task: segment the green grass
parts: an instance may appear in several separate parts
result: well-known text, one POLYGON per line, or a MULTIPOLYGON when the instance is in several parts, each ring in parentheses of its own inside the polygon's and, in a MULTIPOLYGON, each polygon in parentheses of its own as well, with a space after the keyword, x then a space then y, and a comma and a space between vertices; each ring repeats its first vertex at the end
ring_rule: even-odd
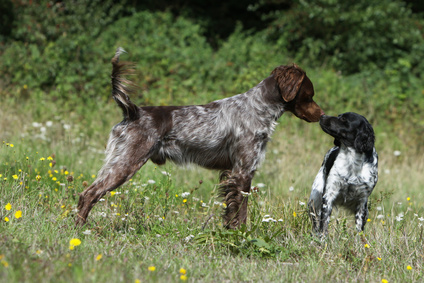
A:
POLYGON ((330 233, 326 242, 321 243, 310 235, 311 226, 305 207, 313 180, 319 168, 325 153, 332 145, 332 139, 320 131, 318 124, 307 124, 288 114, 284 114, 269 146, 266 160, 254 178, 253 185, 264 184, 249 198, 249 217, 247 227, 234 231, 223 230, 220 216, 223 207, 217 196, 218 173, 198 168, 179 168, 171 164, 160 167, 148 162, 130 182, 118 189, 114 195, 109 194, 92 209, 87 226, 80 228, 74 227, 75 211, 79 193, 89 184, 100 167, 109 128, 118 121, 119 113, 114 104, 101 102, 97 107, 110 115, 99 121, 96 112, 87 113, 84 120, 72 113, 55 118, 52 104, 46 104, 46 113, 40 113, 40 119, 32 112, 14 114, 16 108, 0 109, 7 119, 1 121, 5 139, 0 146, 0 282, 132 282, 139 281, 174 282, 182 281, 180 269, 185 269, 187 282, 248 281, 276 282, 295 281, 360 281, 379 282, 383 279, 393 282, 422 282, 423 250, 423 206, 424 196, 422 191, 424 159, 417 151, 398 147, 401 142, 397 139, 389 139, 386 133, 377 127, 377 147, 380 158, 380 178, 371 198, 370 220, 364 235, 355 233, 353 216, 336 210, 330 226, 330 233), (70 251, 70 239, 81 239, 81 244, 70 251), (280 222, 262 222, 266 214, 280 222), (22 211, 22 218, 15 218, 16 211, 22 211), (400 156, 393 155, 395 150, 401 150, 400 156), (12 209, 5 210, 9 202, 12 209), (41 126, 31 122, 42 122, 41 126))

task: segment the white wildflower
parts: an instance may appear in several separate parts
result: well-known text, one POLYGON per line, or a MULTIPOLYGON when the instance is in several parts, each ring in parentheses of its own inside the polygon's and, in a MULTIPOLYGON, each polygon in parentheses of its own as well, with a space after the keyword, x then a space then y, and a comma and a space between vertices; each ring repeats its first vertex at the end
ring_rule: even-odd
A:
POLYGON ((381 211, 383 209, 381 208, 383 207, 380 206, 376 207, 377 212, 378 211, 381 211))
POLYGON ((188 242, 195 237, 193 236, 195 235, 190 235, 188 236, 184 239, 186 242, 188 242))
POLYGON ((265 184, 263 183, 259 183, 255 186, 259 188, 264 188, 265 186, 265 184))
POLYGON ((393 152, 394 156, 396 156, 397 157, 401 155, 401 151, 396 150, 393 152))
POLYGON ((51 127, 53 124, 53 122, 51 121, 47 121, 46 124, 47 127, 51 127))
POLYGON ((190 192, 183 192, 181 195, 182 198, 185 198, 189 196, 190 194, 190 192))
POLYGON ((383 219, 384 217, 384 215, 380 214, 378 216, 377 214, 377 219, 383 219))
POLYGON ((84 235, 91 235, 91 230, 84 230, 86 231, 82 232, 84 235))
POLYGON ((163 171, 161 173, 166 176, 171 176, 171 174, 169 172, 163 171))
POLYGON ((396 221, 400 222, 401 221, 403 220, 404 214, 403 213, 399 213, 399 215, 395 217, 396 221))
POLYGON ((292 186, 290 186, 289 189, 290 192, 294 191, 294 187, 292 186))
POLYGON ((64 124, 63 127, 65 130, 69 130, 71 127, 72 126, 68 124, 64 124))
POLYGON ((276 220, 271 217, 269 216, 271 215, 264 215, 263 220, 262 218, 262 222, 277 222, 277 220, 276 220))
POLYGON ((38 128, 42 126, 42 123, 34 122, 32 124, 33 127, 38 128))
POLYGON ((299 201, 299 205, 302 206, 306 205, 305 204, 305 202, 299 201))
POLYGON ((147 183, 150 184, 154 184, 157 182, 153 180, 148 180, 147 183))
POLYGON ((422 222, 424 221, 424 217, 422 217, 418 218, 419 221, 422 222))

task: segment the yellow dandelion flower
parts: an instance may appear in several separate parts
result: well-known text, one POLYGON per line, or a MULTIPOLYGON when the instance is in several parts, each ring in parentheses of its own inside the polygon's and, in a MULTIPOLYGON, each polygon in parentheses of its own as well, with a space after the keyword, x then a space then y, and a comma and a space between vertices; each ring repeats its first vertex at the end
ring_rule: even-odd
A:
POLYGON ((407 201, 410 201, 410 197, 407 197, 407 201))
POLYGON ((227 206, 227 205, 224 201, 222 204, 223 209, 224 208, 228 207, 227 206))
POLYGON ((22 212, 23 211, 20 210, 16 211, 14 215, 16 219, 18 219, 22 217, 22 212))
POLYGON ((4 220, 5 222, 9 222, 9 218, 7 217, 5 217, 4 220))
POLYGON ((70 240, 69 245, 70 245, 69 248, 71 250, 73 250, 75 246, 79 246, 81 244, 81 240, 76 238, 74 238, 70 240))
POLYGON ((58 174, 60 172, 58 170, 54 170, 54 173, 58 174))
POLYGON ((9 211, 9 209, 10 211, 12 207, 10 203, 8 203, 5 205, 5 209, 9 211))
POLYGON ((14 144, 10 144, 9 146, 13 148, 14 146, 14 144))
POLYGON ((64 174, 67 175, 70 173, 67 171, 65 171, 64 174))
POLYGON ((367 244, 365 244, 364 246, 365 248, 369 248, 371 247, 367 244))
POLYGON ((96 175, 93 174, 91 177, 94 179, 95 177, 96 179, 96 175))
POLYGON ((296 217, 297 215, 295 211, 293 211, 293 217, 296 217))
POLYGON ((53 167, 53 163, 51 161, 49 164, 49 167, 53 167))
POLYGON ((183 268, 182 267, 179 271, 179 273, 183 274, 184 275, 185 275, 187 271, 183 268))
POLYGON ((42 157, 38 160, 43 161, 46 159, 43 157, 42 157))
POLYGON ((53 159, 50 155, 47 159, 47 160, 52 161, 53 159))
POLYGON ((413 268, 409 265, 405 268, 408 270, 412 270, 413 268))
POLYGON ((384 279, 383 280, 382 278, 381 283, 388 283, 388 280, 384 279))
POLYGON ((134 283, 140 283, 142 282, 138 279, 135 279, 134 283))
POLYGON ((187 199, 183 199, 183 203, 186 203, 187 201, 187 199))
POLYGON ((35 179, 38 181, 42 180, 41 179, 41 176, 40 175, 36 175, 35 179))
POLYGON ((57 178, 55 177, 52 178, 53 181, 57 181, 57 178))
POLYGON ((0 179, 2 176, 2 174, 0 174, 0 179))
POLYGON ((42 250, 37 250, 36 253, 38 255, 40 255, 42 252, 42 250))
POLYGON ((19 178, 16 174, 12 176, 13 178, 13 179, 17 180, 19 178))
POLYGON ((113 191, 112 191, 110 192, 111 196, 113 196, 117 193, 113 191))
POLYGON ((182 281, 186 281, 188 279, 186 275, 181 275, 180 278, 182 281))
POLYGON ((154 272, 156 269, 156 267, 154 266, 149 266, 148 269, 149 271, 154 272))
POLYGON ((371 218, 370 220, 368 217, 367 222, 371 222, 371 218))
POLYGON ((377 257, 377 258, 380 262, 382 259, 383 258, 377 257))
POLYGON ((102 254, 98 254, 96 258, 96 261, 98 261, 102 259, 102 254))
POLYGON ((9 266, 8 262, 4 260, 1 260, 1 264, 6 268, 9 266))
POLYGON ((6 177, 2 180, 7 181, 7 177, 6 177))
MULTIPOLYGON (((175 197, 178 197, 178 194, 176 194, 175 197)), ((0 177, 1 177, 1 176, 0 175, 0 177)))

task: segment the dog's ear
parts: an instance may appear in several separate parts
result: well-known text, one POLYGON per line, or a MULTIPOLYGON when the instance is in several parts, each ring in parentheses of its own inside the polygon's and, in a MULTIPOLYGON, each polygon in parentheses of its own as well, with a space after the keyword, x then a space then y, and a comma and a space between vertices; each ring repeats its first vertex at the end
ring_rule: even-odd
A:
POLYGON ((306 74, 301 68, 294 64, 291 66, 280 66, 274 69, 271 74, 275 77, 274 78, 277 83, 280 90, 281 95, 285 102, 289 102, 293 100, 296 96, 304 79, 306 74))
POLYGON ((362 153, 372 152, 373 148, 374 148, 375 138, 374 132, 370 124, 366 122, 366 124, 360 132, 359 130, 355 140, 354 145, 355 150, 356 150, 362 153))

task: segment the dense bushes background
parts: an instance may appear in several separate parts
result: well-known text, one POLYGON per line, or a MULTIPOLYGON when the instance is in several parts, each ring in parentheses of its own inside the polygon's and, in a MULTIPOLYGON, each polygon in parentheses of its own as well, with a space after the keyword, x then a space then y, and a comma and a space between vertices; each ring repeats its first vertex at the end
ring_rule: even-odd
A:
MULTIPOLYGON (((421 136, 424 127, 420 114, 424 106, 422 75, 424 71, 423 5, 418 2, 385 0, 376 2, 327 0, 311 1, 260 0, 252 1, 220 1, 209 7, 202 1, 118 1, 81 0, 77 1, 29 1, 7 0, 1 3, 0 56, 0 94, 3 101, 24 103, 19 107, 33 107, 33 101, 53 101, 62 106, 57 111, 76 111, 82 115, 99 101, 107 102, 109 91, 110 60, 116 47, 121 45, 130 52, 127 58, 137 63, 138 75, 134 80, 143 88, 139 96, 132 99, 142 104, 175 104, 202 103, 246 90, 268 75, 275 66, 295 62, 302 66, 313 80, 322 106, 331 112, 358 111, 368 116, 373 122, 400 129, 407 129, 421 136)), ((40 110, 37 115, 44 115, 40 110)))

